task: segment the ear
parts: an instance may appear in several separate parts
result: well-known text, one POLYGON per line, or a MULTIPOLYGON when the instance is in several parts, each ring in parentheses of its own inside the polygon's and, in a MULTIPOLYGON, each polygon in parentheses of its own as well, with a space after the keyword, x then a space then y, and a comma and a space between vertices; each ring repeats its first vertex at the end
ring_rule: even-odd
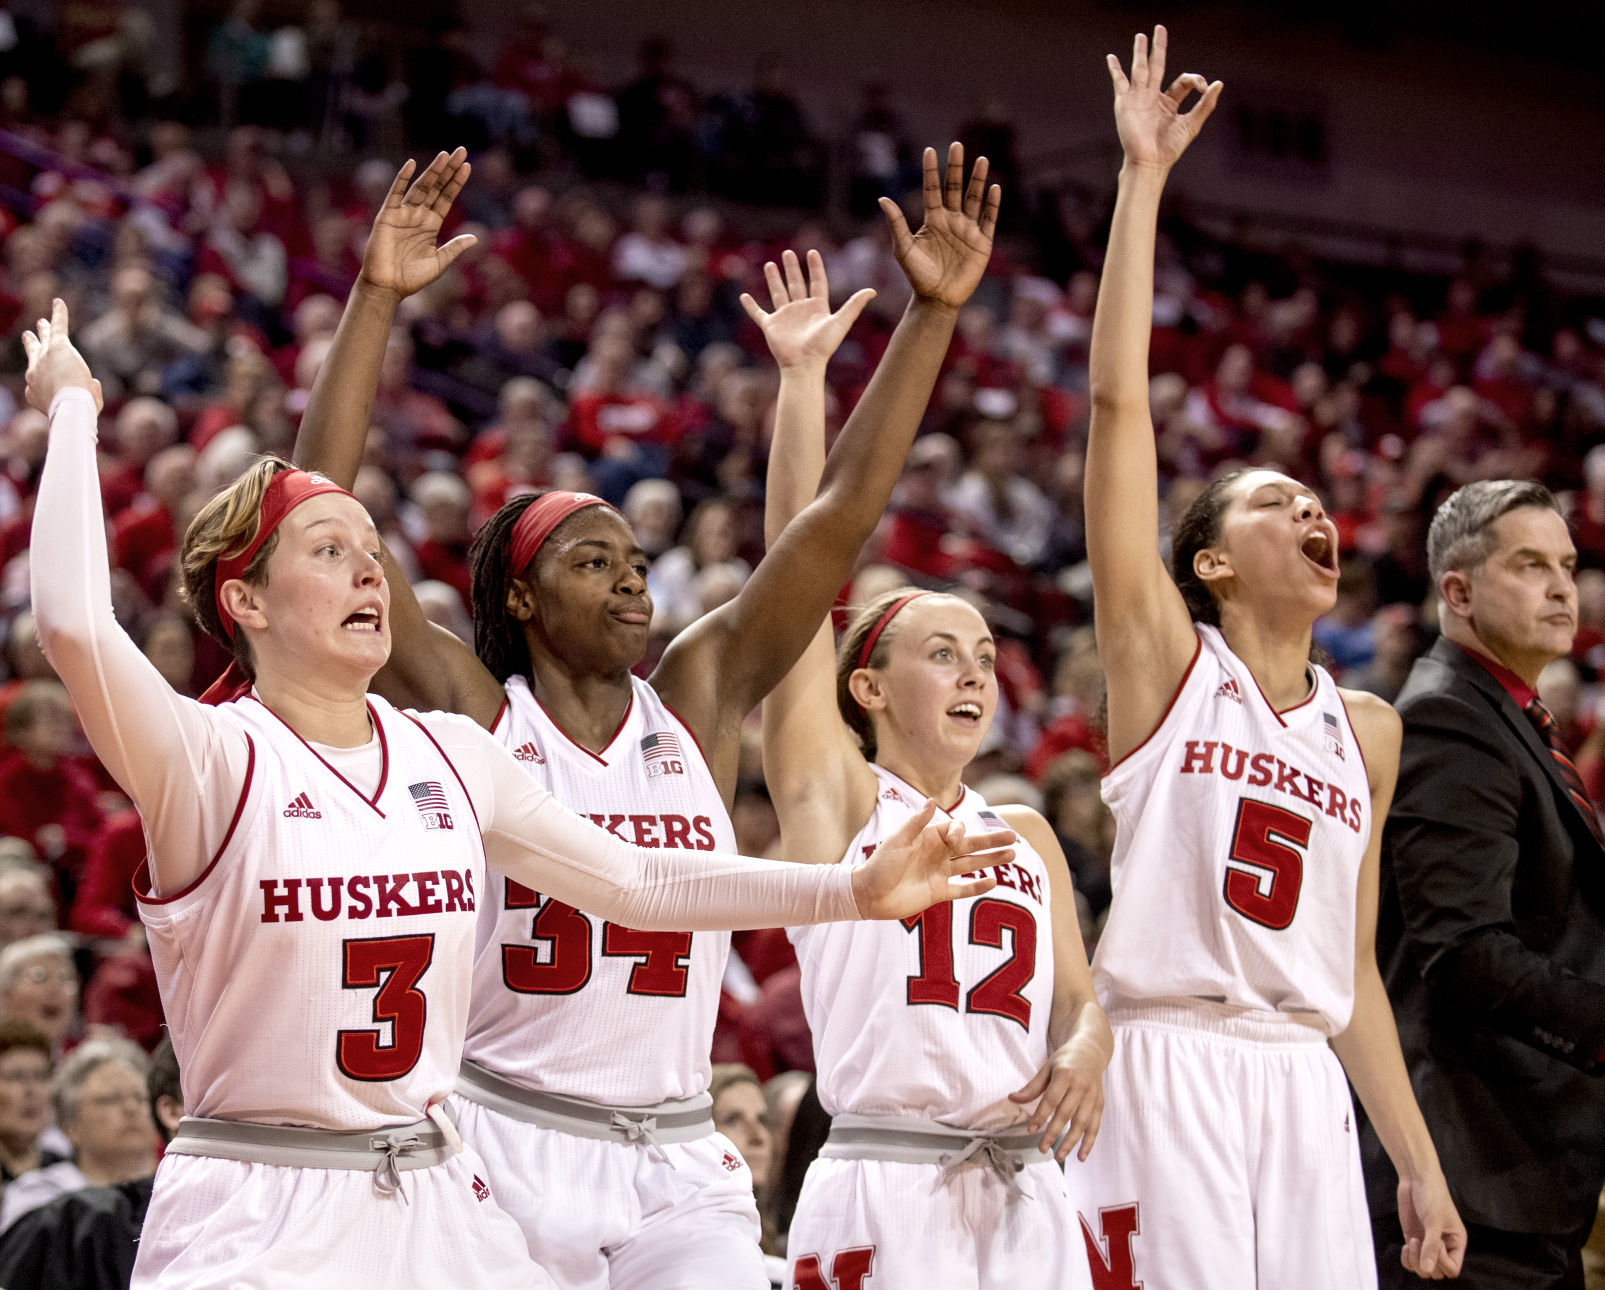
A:
POLYGON ((886 701, 879 677, 869 669, 859 668, 850 675, 848 684, 849 692, 859 707, 867 713, 885 708, 886 701))
POLYGON ((1463 571, 1451 570, 1444 574, 1440 581, 1438 590, 1441 602, 1448 612, 1463 620, 1469 620, 1472 616, 1471 591, 1470 577, 1463 571))
POLYGON ((244 582, 240 579, 230 579, 222 585, 220 597, 221 601, 237 628, 248 627, 260 630, 268 628, 268 618, 261 604, 260 589, 244 582))
POLYGON ((1223 549, 1216 547, 1205 547, 1196 552, 1193 561, 1193 572, 1205 585, 1220 584, 1235 574, 1229 556, 1223 549))
POLYGON ((505 601, 507 612, 518 621, 527 622, 534 616, 536 609, 536 596, 530 585, 520 578, 513 578, 509 584, 505 601))

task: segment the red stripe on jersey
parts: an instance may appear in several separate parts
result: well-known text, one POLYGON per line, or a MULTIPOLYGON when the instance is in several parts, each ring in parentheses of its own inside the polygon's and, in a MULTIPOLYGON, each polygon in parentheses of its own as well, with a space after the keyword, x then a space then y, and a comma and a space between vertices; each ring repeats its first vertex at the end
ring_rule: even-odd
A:
POLYGON ((1195 628, 1195 651, 1180 681, 1167 704, 1161 716, 1147 736, 1137 745, 1112 764, 1105 774, 1105 778, 1117 768, 1140 752, 1161 730, 1184 690, 1202 652, 1203 638, 1195 628))
POLYGON ((199 887, 214 869, 233 836, 242 816, 254 775, 256 755, 254 742, 247 733, 248 764, 235 809, 223 839, 205 868, 186 886, 166 897, 148 894, 152 889, 148 858, 141 863, 131 880, 136 900, 144 904, 164 905, 187 895, 199 887))
POLYGON ((381 774, 372 796, 365 795, 337 769, 323 758, 316 749, 276 713, 260 701, 254 694, 249 699, 258 703, 303 745, 309 753, 347 788, 381 817, 385 819, 385 813, 377 806, 388 780, 389 766, 388 742, 377 712, 369 702, 366 706, 381 747, 381 774))
POLYGON ((608 765, 605 755, 617 740, 628 720, 633 709, 634 699, 633 687, 630 699, 618 725, 599 754, 590 749, 573 738, 556 720, 530 688, 531 697, 556 730, 576 748, 603 765, 608 765))

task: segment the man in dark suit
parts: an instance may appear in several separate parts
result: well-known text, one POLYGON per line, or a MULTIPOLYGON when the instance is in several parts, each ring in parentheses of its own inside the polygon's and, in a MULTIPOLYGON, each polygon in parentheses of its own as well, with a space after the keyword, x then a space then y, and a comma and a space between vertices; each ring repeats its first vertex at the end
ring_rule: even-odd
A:
MULTIPOLYGON (((1537 676, 1549 662, 1569 654, 1577 623, 1573 545, 1553 497, 1538 484, 1486 480, 1459 489, 1434 516, 1428 543, 1431 574, 1440 594, 1441 639, 1416 664, 1397 702, 1404 729, 1398 786, 1385 830, 1377 954, 1394 1007, 1410 1076, 1468 1235, 1462 1286, 1582 1289, 1580 1249, 1590 1232, 1605 1174, 1605 924, 1605 852, 1598 819, 1550 715, 1536 699, 1537 676)), ((1396 1176, 1370 1125, 1361 1138, 1382 1286, 1419 1284, 1400 1267, 1401 1235, 1395 1212, 1396 1176)))

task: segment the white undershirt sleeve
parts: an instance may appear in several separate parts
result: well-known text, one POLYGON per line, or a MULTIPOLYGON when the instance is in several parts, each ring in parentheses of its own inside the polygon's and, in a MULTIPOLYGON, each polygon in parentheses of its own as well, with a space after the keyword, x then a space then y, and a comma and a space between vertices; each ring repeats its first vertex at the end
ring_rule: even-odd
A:
POLYGON ((180 888, 205 866, 225 834, 245 778, 248 750, 243 734, 217 721, 215 711, 174 692, 119 624, 112 611, 110 568, 96 457, 96 410, 89 390, 69 387, 52 400, 48 449, 36 501, 29 551, 32 604, 42 651, 67 688, 95 753, 140 811, 152 850, 152 878, 158 892, 180 888))
MULTIPOLYGON (((522 884, 592 914, 641 930, 735 930, 859 919, 851 887, 852 866, 791 864, 714 851, 645 848, 628 844, 561 805, 547 790, 535 783, 493 736, 466 722, 452 721, 453 743, 464 750, 463 762, 480 770, 468 775, 490 862, 522 884)), ((439 734, 442 724, 436 718, 427 722, 439 734)))

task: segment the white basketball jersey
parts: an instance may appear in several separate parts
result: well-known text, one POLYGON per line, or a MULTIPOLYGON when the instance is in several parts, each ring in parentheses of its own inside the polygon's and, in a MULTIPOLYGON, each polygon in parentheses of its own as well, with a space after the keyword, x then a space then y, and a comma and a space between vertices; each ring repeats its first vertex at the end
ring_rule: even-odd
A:
POLYGON ((415 1122, 454 1088, 467 1018, 476 905, 484 890, 484 848, 470 799, 450 761, 419 723, 370 694, 369 707, 385 761, 378 789, 366 797, 258 700, 248 697, 216 708, 218 719, 242 728, 252 749, 247 777, 231 827, 211 864, 188 887, 161 898, 142 894, 140 903, 190 1115, 349 1131, 415 1122))
POLYGON ((1110 1011, 1129 1003, 1202 999, 1248 1009, 1299 1014, 1331 1035, 1346 1028, 1352 1010, 1358 876, 1372 825, 1367 769, 1341 696, 1326 669, 1311 665, 1315 683, 1308 700, 1278 715, 1247 668, 1212 626, 1198 625, 1199 648, 1170 709, 1148 740, 1111 770, 1101 788, 1118 824, 1112 863, 1113 905, 1092 965, 1099 998, 1110 1011))
MULTIPOLYGON (((787 929, 799 957, 803 1003, 813 1037, 821 1105, 830 1114, 892 1114, 921 1117, 958 1127, 992 1130, 1020 1122, 1026 1111, 1006 1098, 1027 1083, 1046 1059, 1053 990, 1052 923, 1048 874, 1043 859, 1021 837, 1013 863, 994 870, 998 886, 983 896, 937 905, 902 921, 839 922, 787 929)), ((872 766, 880 786, 875 810, 841 861, 856 864, 924 806, 925 797, 884 767, 872 766)), ((947 814, 975 833, 1006 827, 977 793, 967 787, 947 814)))
MULTIPOLYGON (((537 1090, 620 1106, 640 1106, 705 1093, 711 1076, 709 1056, 730 939, 728 932, 644 932, 613 924, 537 893, 492 870, 479 922, 466 1057, 509 1080, 537 1090)), ((596 754, 571 740, 545 712, 521 676, 506 684, 507 704, 493 732, 557 801, 628 842, 649 847, 736 851, 733 828, 711 773, 692 734, 644 681, 632 677, 633 698, 608 747, 596 754)))

